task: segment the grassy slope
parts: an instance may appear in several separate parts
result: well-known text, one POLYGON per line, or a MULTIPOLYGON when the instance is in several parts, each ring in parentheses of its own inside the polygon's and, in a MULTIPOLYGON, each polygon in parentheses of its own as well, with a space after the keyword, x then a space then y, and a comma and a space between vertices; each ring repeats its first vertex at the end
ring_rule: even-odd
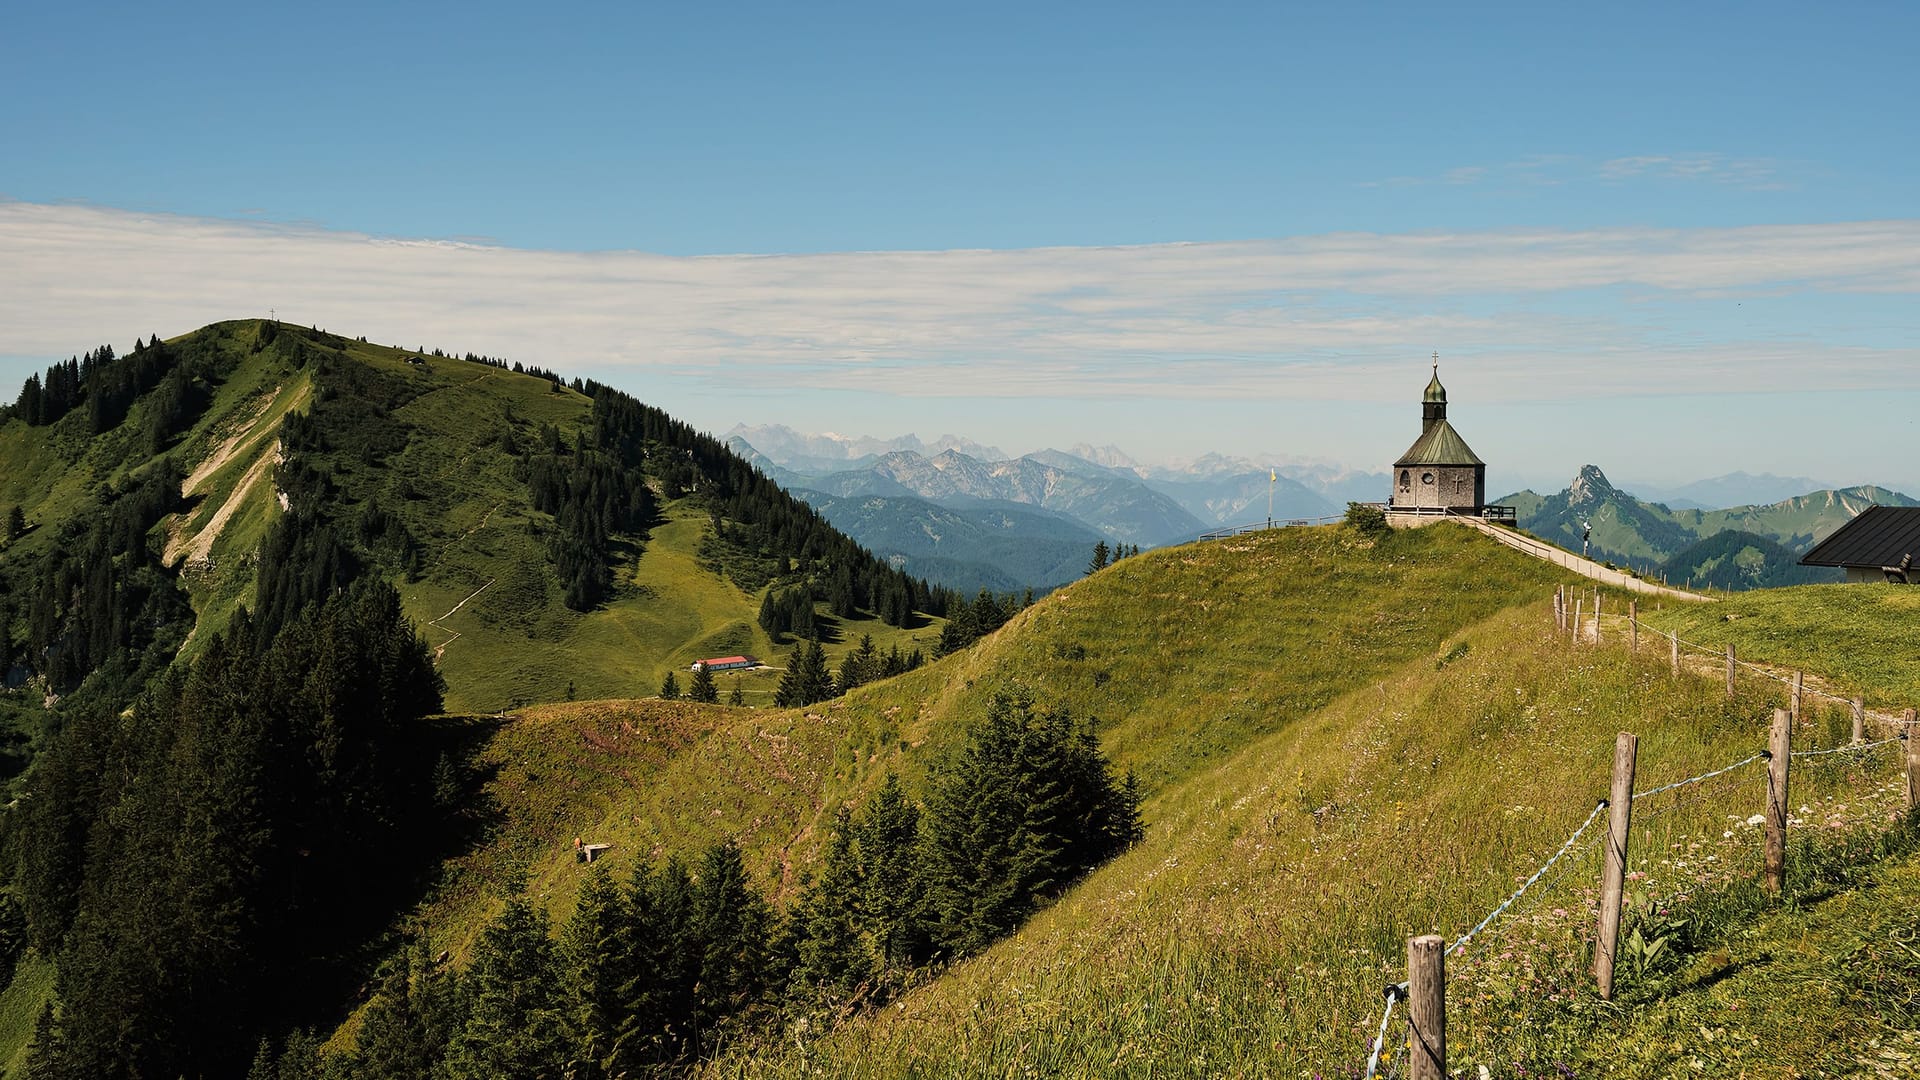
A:
POLYGON ((1288 530, 1253 538, 1146 553, 1047 598, 1000 633, 956 656, 810 711, 747 711, 628 701, 555 706, 519 715, 498 730, 480 760, 497 771, 489 787, 502 821, 491 845, 453 867, 449 890, 420 916, 440 943, 461 952, 496 902, 494 885, 519 868, 563 915, 579 879, 570 855, 572 837, 615 844, 616 869, 639 853, 685 851, 726 836, 739 838, 763 879, 791 887, 806 870, 834 807, 857 799, 892 768, 914 779, 1001 687, 1023 684, 1042 701, 1101 718, 1104 742, 1122 765, 1138 770, 1150 792, 1184 781, 1268 733, 1288 728, 1337 696, 1437 647, 1447 635, 1510 603, 1546 596, 1552 569, 1460 530, 1440 528, 1400 534, 1370 551, 1336 529, 1288 530), (669 758, 635 736, 689 728, 712 732, 669 758), (578 793, 541 781, 562 776, 578 793), (662 708, 678 719, 658 729, 662 708))
POLYGON ((1656 999, 1598 1027, 1601 1037, 1588 1041, 1580 1070, 1624 1078, 1654 1078, 1687 1075, 1794 1078, 1808 1076, 1912 1077, 1920 1074, 1920 886, 1920 856, 1910 854, 1872 867, 1855 887, 1763 916, 1693 957, 1656 999))
MULTIPOLYGON (((1495 615, 1315 712, 1161 788, 1146 806, 1150 835, 1008 941, 884 1012, 764 1059, 744 1053, 711 1069, 721 1075, 946 1076, 1003 1075, 1336 1075, 1358 1066, 1379 1015, 1381 983, 1401 977, 1404 938, 1419 931, 1459 935, 1557 847, 1604 792, 1615 730, 1639 733, 1642 787, 1724 765, 1756 751, 1773 702, 1755 685, 1730 704, 1713 679, 1671 679, 1655 656, 1629 657, 1622 648, 1568 650, 1540 603, 1495 615)), ((1538 1053, 1527 1032, 1555 994, 1578 993, 1584 978, 1597 845, 1587 842, 1557 876, 1497 925, 1456 974, 1452 1065, 1483 1061, 1505 1076, 1515 1058, 1538 1053)), ((1699 871, 1748 873, 1757 863, 1757 833, 1727 820, 1758 810, 1761 777, 1752 769, 1643 809, 1633 844, 1646 888, 1692 889, 1699 871)), ((1883 753, 1865 768, 1831 758, 1796 772, 1794 798, 1855 823, 1884 825, 1893 799, 1893 756, 1883 753)), ((1844 740, 1845 719, 1834 714, 1806 735, 1806 745, 1844 740)))
POLYGON ((1912 646, 1916 629, 1920 627, 1920 590, 1888 584, 1829 584, 1732 594, 1713 605, 1689 605, 1642 612, 1646 622, 1662 630, 1676 630, 1682 639, 1717 651, 1731 642, 1742 659, 1815 672, 1831 682, 1833 693, 1865 695, 1870 708, 1895 710, 1920 704, 1920 657, 1912 646))

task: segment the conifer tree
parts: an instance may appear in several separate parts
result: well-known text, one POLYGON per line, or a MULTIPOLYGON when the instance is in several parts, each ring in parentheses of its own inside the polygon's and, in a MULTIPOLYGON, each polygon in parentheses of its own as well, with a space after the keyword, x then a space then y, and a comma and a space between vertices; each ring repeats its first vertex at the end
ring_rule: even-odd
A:
POLYGON ((25 520, 22 508, 18 504, 9 508, 6 518, 5 532, 8 540, 16 539, 25 532, 25 520))
POLYGON ((774 927, 771 909, 749 884, 742 854, 730 840, 707 849, 693 893, 688 932, 698 949, 698 979, 694 986, 694 1027, 702 1051, 718 1044, 729 1027, 752 1028, 755 1008, 766 1000, 770 984, 769 944, 774 927))
POLYGON ((443 1072, 451 1080, 493 1080, 500 1077, 559 1076, 566 1062, 554 950, 547 915, 523 894, 511 897, 501 915, 482 933, 472 964, 462 982, 462 996, 467 1004, 465 1020, 450 1042, 443 1072))
POLYGON ((629 1075, 635 1071, 634 1020, 626 1011, 626 997, 634 976, 634 924, 625 894, 610 878, 604 863, 596 863, 589 871, 561 939, 559 953, 563 974, 563 1029, 573 1076, 579 1080, 602 1080, 629 1075))
POLYGON ((1090 563, 1086 571, 1088 575, 1095 573, 1109 565, 1110 550, 1105 541, 1101 540, 1095 545, 1090 563))
POLYGON ((883 974, 901 972, 926 961, 927 948, 924 877, 920 863, 920 809, 907 795, 896 773, 889 772, 883 784, 852 826, 861 866, 859 906, 883 974))
POLYGON ((688 698, 695 702, 712 704, 718 702, 719 697, 714 677, 706 664, 703 662, 696 665, 689 687, 688 698))
POLYGON ((870 634, 863 634, 859 645, 844 658, 840 670, 837 683, 838 694, 843 695, 858 687, 881 677, 884 673, 880 656, 870 634))
POLYGON ((1132 786, 1115 783, 1089 725, 1075 724, 1064 709, 1035 714, 1030 696, 1002 692, 995 696, 984 719, 969 727, 965 743, 940 761, 931 772, 922 833, 931 927, 936 944, 955 955, 968 954, 1014 928, 1040 900, 1140 836, 1137 796, 1132 786))
POLYGON ((416 939, 402 954, 389 963, 376 996, 367 1009, 355 1040, 353 1080, 405 1080, 432 1075, 443 1057, 450 1039, 454 1008, 450 975, 434 969, 423 940, 416 939))
POLYGON ((680 698, 681 694, 675 671, 670 670, 664 678, 658 696, 666 700, 676 700, 680 698))
POLYGON ((860 931, 862 891, 854 850, 852 822, 844 807, 836 815, 833 836, 822 859, 819 872, 795 906, 793 915, 796 962, 790 977, 790 991, 824 1008, 835 1009, 848 1003, 873 974, 873 955, 860 931))
POLYGON ((745 705, 745 697, 741 678, 735 677, 728 699, 728 704, 737 707, 745 705))

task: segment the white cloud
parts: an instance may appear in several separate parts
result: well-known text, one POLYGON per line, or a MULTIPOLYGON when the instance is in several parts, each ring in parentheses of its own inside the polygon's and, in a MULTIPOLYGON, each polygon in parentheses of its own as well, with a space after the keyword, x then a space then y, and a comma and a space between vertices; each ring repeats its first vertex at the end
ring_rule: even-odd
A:
POLYGON ((1267 241, 1098 248, 696 257, 521 250, 468 242, 387 239, 321 229, 124 212, 94 207, 0 202, 0 354, 53 357, 154 332, 170 335, 210 321, 267 314, 390 343, 478 351, 577 373, 608 366, 646 369, 660 376, 775 390, 800 384, 901 395, 1236 398, 1251 395, 1361 399, 1399 393, 1379 380, 1433 350, 1474 362, 1487 396, 1518 400, 1585 394, 1792 388, 1817 367, 1823 388, 1870 387, 1909 376, 1920 350, 1730 335, 1707 320, 1654 340, 1611 292, 1658 293, 1685 311, 1744 295, 1852 293, 1894 311, 1920 292, 1920 221, 1673 229, 1319 235, 1267 241))

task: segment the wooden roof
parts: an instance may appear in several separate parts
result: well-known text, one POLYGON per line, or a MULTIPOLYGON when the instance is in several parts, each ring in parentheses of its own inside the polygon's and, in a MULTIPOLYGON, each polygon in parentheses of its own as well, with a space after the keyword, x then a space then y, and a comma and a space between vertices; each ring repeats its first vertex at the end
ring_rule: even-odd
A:
POLYGON ((1876 568, 1899 565, 1904 555, 1920 561, 1920 507, 1897 507, 1874 504, 1818 544, 1799 560, 1802 565, 1816 566, 1876 568))

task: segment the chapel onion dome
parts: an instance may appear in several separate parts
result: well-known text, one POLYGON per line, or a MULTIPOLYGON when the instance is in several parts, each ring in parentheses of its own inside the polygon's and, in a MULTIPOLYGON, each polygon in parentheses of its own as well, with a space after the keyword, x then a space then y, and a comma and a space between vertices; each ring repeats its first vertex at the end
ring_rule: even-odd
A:
POLYGON ((1422 404, 1439 404, 1443 405, 1447 402, 1446 392, 1437 375, 1437 361, 1436 361, 1433 375, 1426 388, 1422 404))

